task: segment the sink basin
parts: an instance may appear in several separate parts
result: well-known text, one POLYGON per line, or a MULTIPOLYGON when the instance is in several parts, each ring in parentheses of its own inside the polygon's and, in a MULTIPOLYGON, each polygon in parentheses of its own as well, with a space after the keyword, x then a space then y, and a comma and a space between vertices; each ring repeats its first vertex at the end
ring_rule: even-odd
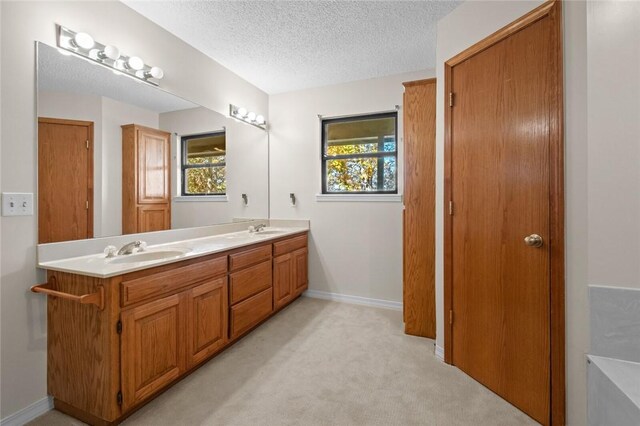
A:
POLYGON ((172 250, 153 251, 149 251, 120 256, 110 261, 111 264, 123 264, 152 261, 169 259, 183 256, 191 250, 185 249, 170 249, 172 250))

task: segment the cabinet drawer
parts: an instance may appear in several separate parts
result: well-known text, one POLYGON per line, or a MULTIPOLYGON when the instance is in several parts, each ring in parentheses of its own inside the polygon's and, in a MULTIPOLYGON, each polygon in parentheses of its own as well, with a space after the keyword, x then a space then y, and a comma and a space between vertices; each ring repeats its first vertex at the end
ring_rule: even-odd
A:
POLYGON ((248 250, 238 253, 230 255, 230 270, 233 271, 258 263, 271 259, 271 245, 265 245, 260 247, 248 250))
POLYGON ((232 339, 239 336, 246 331, 270 315, 273 310, 272 293, 272 287, 262 292, 231 307, 230 336, 232 339))
POLYGON ((231 304, 237 303, 272 286, 271 260, 268 260, 259 264, 231 274, 230 277, 230 296, 231 304))
POLYGON ((227 256, 223 256, 193 264, 168 270, 154 274, 130 280, 126 280, 121 283, 122 307, 145 300, 158 297, 171 292, 175 292, 186 286, 210 277, 214 277, 226 273, 227 269, 227 256))
POLYGON ((302 235, 282 241, 274 243, 273 255, 276 256, 296 250, 307 246, 307 235, 302 235))

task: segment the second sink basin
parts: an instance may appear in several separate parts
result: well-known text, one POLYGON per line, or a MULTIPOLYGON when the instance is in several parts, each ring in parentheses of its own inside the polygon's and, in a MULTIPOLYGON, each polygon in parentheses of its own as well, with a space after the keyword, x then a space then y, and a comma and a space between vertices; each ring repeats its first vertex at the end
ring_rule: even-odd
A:
POLYGON ((120 256, 110 261, 109 263, 116 264, 120 264, 144 262, 169 259, 183 256, 192 250, 186 249, 166 249, 168 250, 149 251, 120 256))

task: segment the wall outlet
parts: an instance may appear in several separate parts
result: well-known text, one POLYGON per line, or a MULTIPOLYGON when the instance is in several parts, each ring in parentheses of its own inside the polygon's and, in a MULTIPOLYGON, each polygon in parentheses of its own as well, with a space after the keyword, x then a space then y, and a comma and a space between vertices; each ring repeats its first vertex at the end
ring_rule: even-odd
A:
POLYGON ((4 192, 2 195, 2 216, 33 216, 33 193, 12 193, 4 192))

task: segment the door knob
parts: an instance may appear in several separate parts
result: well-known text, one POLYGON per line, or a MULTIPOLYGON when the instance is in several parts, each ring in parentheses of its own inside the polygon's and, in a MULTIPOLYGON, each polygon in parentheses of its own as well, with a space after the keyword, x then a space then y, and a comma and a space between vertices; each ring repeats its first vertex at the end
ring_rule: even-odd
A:
POLYGON ((527 246, 529 246, 537 248, 541 247, 543 244, 543 239, 540 235, 536 234, 532 234, 524 238, 524 241, 527 246))

